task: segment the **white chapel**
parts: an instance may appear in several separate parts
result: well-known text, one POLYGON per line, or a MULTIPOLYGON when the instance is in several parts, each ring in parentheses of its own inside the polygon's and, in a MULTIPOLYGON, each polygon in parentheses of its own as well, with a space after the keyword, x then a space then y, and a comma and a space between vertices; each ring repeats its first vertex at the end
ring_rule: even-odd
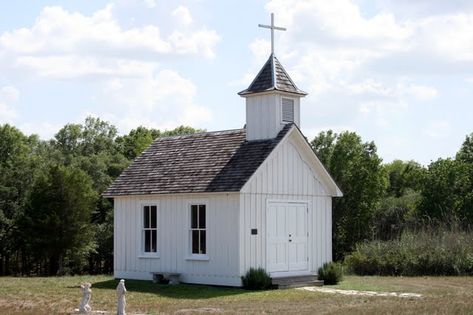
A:
POLYGON ((238 93, 246 101, 246 124, 244 129, 209 132, 181 136, 158 138, 116 179, 103 195, 114 200, 114 277, 119 278, 151 280, 155 274, 172 275, 185 283, 242 286, 241 277, 252 267, 262 267, 275 279, 290 277, 316 277, 317 269, 332 259, 332 197, 342 197, 340 189, 314 153, 300 129, 300 107, 305 93, 297 87, 274 54, 274 30, 285 30, 274 26, 274 16, 270 25, 259 25, 271 29, 272 50, 268 59, 247 89, 238 93))

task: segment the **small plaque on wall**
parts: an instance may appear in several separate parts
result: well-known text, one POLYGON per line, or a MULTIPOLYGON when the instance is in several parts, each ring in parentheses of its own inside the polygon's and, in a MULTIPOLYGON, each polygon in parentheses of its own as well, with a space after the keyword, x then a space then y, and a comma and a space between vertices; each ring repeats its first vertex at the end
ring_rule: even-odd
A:
POLYGON ((257 229, 255 228, 256 229, 251 229, 251 235, 257 235, 258 233, 257 229))

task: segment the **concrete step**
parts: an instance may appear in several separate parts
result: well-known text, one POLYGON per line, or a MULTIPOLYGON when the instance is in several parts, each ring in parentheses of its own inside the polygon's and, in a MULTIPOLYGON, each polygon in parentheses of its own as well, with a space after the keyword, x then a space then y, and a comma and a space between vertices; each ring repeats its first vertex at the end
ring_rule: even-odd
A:
POLYGON ((313 275, 306 275, 304 276, 298 276, 282 277, 272 278, 272 284, 278 288, 290 288, 308 286, 321 286, 323 285, 323 281, 319 280, 317 280, 317 276, 313 275))
POLYGON ((277 287, 279 289, 286 289, 303 287, 310 286, 323 286, 323 281, 321 280, 314 280, 316 281, 300 282, 296 282, 285 284, 278 284, 277 287))

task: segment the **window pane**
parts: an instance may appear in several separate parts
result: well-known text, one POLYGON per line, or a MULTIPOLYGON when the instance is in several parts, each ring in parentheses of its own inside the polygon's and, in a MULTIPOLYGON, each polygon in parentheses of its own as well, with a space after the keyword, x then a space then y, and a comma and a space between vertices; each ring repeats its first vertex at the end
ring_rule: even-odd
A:
POLYGON ((151 231, 149 230, 145 230, 144 233, 145 237, 145 242, 144 251, 146 252, 150 252, 151 246, 151 231))
POLYGON ((199 205, 199 228, 204 228, 206 227, 206 223, 205 219, 206 215, 206 206, 204 205, 199 205))
POLYGON ((156 228, 157 226, 157 207, 155 206, 151 206, 151 228, 156 228))
POLYGON ((198 227, 197 222, 198 210, 197 205, 192 205, 191 208, 191 228, 196 228, 198 227))
POLYGON ((157 250, 157 230, 151 230, 151 250, 149 251, 153 252, 156 252, 157 250))
POLYGON ((200 254, 206 254, 206 232, 205 230, 201 230, 200 233, 200 254))
POLYGON ((191 230, 192 246, 192 253, 195 254, 199 254, 199 231, 195 230, 193 230, 192 232, 191 230))
POLYGON ((144 206, 143 210, 143 214, 144 222, 143 224, 144 228, 149 228, 149 223, 150 225, 149 218, 150 220, 149 215, 149 206, 144 206))

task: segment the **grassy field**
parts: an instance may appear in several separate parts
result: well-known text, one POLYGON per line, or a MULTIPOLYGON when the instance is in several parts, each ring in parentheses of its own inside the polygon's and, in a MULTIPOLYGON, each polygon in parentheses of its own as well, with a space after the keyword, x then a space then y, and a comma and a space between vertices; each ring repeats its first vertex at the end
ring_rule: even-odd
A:
MULTIPOLYGON (((367 277, 347 276, 343 282, 333 288, 359 290, 420 293, 424 298, 345 296, 299 290, 295 289, 252 292, 239 289, 191 285, 170 286, 153 284, 149 281, 126 281, 127 293, 127 314, 191 314, 214 313, 269 314, 273 313, 324 314, 473 314, 473 277, 414 277, 410 278, 380 277, 367 277)), ((91 305, 93 309, 107 311, 114 314, 116 300, 115 289, 118 281, 109 276, 78 276, 74 277, 24 278, 4 277, 0 278, 0 314, 71 314, 78 306, 81 296, 78 286, 84 282, 91 282, 93 291, 91 305)))

